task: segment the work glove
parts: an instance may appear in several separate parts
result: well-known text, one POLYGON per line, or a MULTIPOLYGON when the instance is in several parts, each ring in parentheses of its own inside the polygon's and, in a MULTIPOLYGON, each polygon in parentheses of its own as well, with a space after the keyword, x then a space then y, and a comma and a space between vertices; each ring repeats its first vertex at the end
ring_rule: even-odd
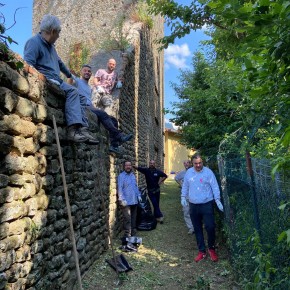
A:
POLYGON ((118 81, 116 85, 117 90, 118 89, 122 88, 122 82, 120 81, 118 81))
POLYGON ((104 88, 102 86, 98 86, 97 85, 96 90, 99 94, 104 94, 105 92, 104 88))
POLYGON ((138 198, 139 203, 142 203, 142 197, 140 195, 138 198))
POLYGON ((224 210, 223 206, 220 200, 218 199, 215 200, 215 201, 217 205, 217 206, 219 209, 219 210, 223 212, 224 210))
POLYGON ((124 200, 119 200, 121 206, 125 207, 126 205, 127 207, 127 202, 124 200))
POLYGON ((188 203, 185 197, 181 197, 181 204, 184 208, 185 207, 189 204, 188 203))

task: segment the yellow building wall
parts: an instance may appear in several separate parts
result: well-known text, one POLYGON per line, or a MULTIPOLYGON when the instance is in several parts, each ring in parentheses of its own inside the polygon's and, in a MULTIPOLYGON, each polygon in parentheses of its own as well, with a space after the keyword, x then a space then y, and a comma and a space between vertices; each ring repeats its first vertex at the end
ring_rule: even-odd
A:
POLYGON ((166 174, 170 174, 172 172, 176 172, 180 171, 184 169, 183 162, 185 160, 189 159, 192 154, 192 150, 188 149, 183 145, 179 143, 181 138, 180 137, 176 132, 174 132, 166 130, 165 133, 165 150, 164 167, 166 174))

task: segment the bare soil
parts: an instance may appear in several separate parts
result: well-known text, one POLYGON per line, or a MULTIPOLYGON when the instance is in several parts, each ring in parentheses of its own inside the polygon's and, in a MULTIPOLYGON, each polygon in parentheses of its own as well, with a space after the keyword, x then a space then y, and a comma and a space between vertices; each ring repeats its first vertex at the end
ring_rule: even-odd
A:
POLYGON ((169 180, 162 186, 161 193, 161 209, 164 214, 164 224, 158 224, 156 229, 152 231, 138 231, 138 237, 142 237, 143 241, 137 252, 124 253, 119 250, 121 243, 120 238, 113 239, 113 243, 116 255, 123 254, 134 270, 125 273, 117 274, 108 264, 105 260, 112 258, 112 252, 109 250, 95 263, 83 278, 83 286, 84 290, 113 289, 131 290, 172 289, 205 289, 230 290, 238 289, 232 277, 231 269, 228 260, 228 253, 224 243, 220 238, 221 234, 217 233, 217 252, 219 256, 219 261, 215 263, 208 258, 198 263, 194 262, 194 258, 198 252, 194 235, 189 235, 183 219, 182 208, 180 204, 180 190, 174 180, 169 180))

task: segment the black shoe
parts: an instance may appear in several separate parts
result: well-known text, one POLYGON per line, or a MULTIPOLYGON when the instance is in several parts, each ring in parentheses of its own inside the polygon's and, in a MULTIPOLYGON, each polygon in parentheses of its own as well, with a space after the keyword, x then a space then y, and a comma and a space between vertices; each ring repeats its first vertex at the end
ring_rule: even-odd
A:
POLYGON ((121 154, 121 153, 118 147, 110 146, 109 148, 109 152, 112 153, 117 154, 117 155, 121 154))
POLYGON ((82 127, 79 129, 82 134, 83 135, 88 139, 84 142, 87 144, 92 145, 98 145, 100 143, 99 140, 98 140, 94 138, 86 127, 82 127))
POLYGON ((81 128, 77 128, 77 126, 71 125, 73 126, 69 126, 67 130, 67 139, 70 141, 77 143, 82 143, 87 142, 88 138, 88 137, 83 134, 80 129, 81 128))
POLYGON ((133 134, 131 134, 125 135, 125 134, 121 136, 119 141, 120 143, 124 143, 132 139, 133 138, 133 134))

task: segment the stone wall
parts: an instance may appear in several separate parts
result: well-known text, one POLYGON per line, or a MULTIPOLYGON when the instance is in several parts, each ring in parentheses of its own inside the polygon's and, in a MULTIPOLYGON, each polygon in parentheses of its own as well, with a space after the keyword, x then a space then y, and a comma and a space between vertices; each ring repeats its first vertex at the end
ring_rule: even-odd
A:
MULTIPOLYGON (((75 266, 69 234, 69 226, 63 191, 63 186, 54 133, 52 127, 52 115, 56 117, 61 144, 71 205, 80 264, 82 275, 108 246, 108 229, 115 235, 121 231, 122 217, 117 205, 116 179, 122 168, 123 160, 130 160, 140 166, 147 166, 150 159, 155 159, 158 167, 162 169, 164 153, 163 144, 163 54, 157 51, 154 40, 163 34, 163 20, 156 17, 154 29, 149 29, 141 25, 136 25, 134 32, 134 45, 127 51, 114 51, 107 53, 100 51, 92 52, 90 62, 94 72, 99 68, 105 66, 108 58, 115 57, 118 64, 118 71, 122 73, 124 80, 122 89, 116 92, 118 103, 117 115, 121 129, 126 133, 132 132, 134 136, 133 140, 122 145, 123 156, 116 158, 108 154, 108 134, 98 122, 97 118, 89 113, 90 129, 102 142, 97 146, 90 146, 83 144, 76 145, 68 143, 65 138, 64 103, 64 95, 57 87, 47 84, 38 73, 29 69, 17 71, 2 62, 0 68, 0 150, 0 289, 28 289, 32 290, 47 289, 73 289, 77 285, 75 266)), ((102 21, 109 27, 111 9, 114 16, 120 7, 125 7, 134 1, 120 1, 98 2, 97 11, 91 8, 95 1, 86 2, 86 6, 80 7, 81 1, 34 1, 34 23, 45 13, 61 15, 63 26, 57 48, 62 58, 67 62, 70 44, 76 36, 78 40, 94 42, 94 38, 84 32, 80 33, 78 26, 74 27, 77 19, 86 22, 84 15, 97 15, 101 5, 110 5, 96 21, 102 21), (79 9, 79 14, 72 10, 79 9)), ((145 186, 144 176, 137 173, 139 186, 145 186)))
POLYGON ((63 111, 64 105, 64 94, 57 87, 48 85, 37 72, 30 74, 25 70, 17 71, 9 67, 6 63, 0 62, 0 102, 1 106, 0 117, 0 266, 0 289, 72 289, 75 282, 75 266, 69 232, 68 216, 65 204, 63 184, 52 122, 53 114, 57 123, 66 174, 66 180, 69 195, 82 274, 92 264, 107 247, 108 228, 106 222, 109 209, 109 168, 107 132, 99 126, 97 118, 89 114, 91 130, 101 140, 101 144, 97 146, 91 146, 84 144, 71 144, 66 141, 65 132, 65 123, 63 111))

